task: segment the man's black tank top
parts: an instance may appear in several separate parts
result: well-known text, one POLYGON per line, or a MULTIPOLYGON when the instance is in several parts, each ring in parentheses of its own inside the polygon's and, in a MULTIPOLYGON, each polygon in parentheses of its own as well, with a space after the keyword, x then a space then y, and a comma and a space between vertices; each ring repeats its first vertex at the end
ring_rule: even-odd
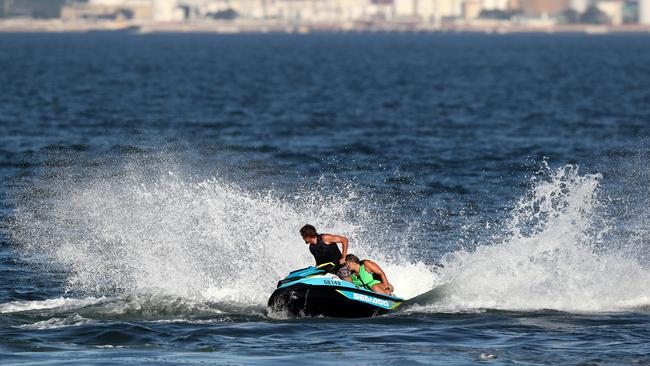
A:
POLYGON ((319 234, 317 237, 317 244, 309 244, 309 249, 314 257, 317 266, 327 262, 331 262, 338 267, 340 258, 343 257, 336 243, 327 244, 322 241, 322 236, 319 234))

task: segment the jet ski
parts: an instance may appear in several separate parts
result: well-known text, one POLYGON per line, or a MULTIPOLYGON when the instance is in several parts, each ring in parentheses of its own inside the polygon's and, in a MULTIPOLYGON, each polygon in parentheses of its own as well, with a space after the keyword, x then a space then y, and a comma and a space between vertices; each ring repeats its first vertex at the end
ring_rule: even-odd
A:
POLYGON ((320 316, 350 318, 369 317, 389 313, 396 310, 404 300, 398 297, 377 293, 369 289, 357 286, 350 282, 344 281, 329 272, 335 268, 334 263, 326 263, 316 267, 309 267, 290 272, 287 277, 279 281, 276 289, 269 298, 268 305, 273 311, 285 311, 295 316, 320 316))

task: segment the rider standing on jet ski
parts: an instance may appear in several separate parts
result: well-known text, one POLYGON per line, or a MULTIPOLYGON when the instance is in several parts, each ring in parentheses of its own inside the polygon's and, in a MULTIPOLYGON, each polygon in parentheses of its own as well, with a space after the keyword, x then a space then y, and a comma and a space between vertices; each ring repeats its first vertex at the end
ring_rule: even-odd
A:
POLYGON ((307 224, 300 229, 300 233, 305 243, 309 245, 309 249, 314 257, 317 266, 329 262, 333 263, 336 267, 330 272, 338 274, 340 278, 349 277, 349 271, 339 273, 342 264, 345 264, 345 258, 347 254, 348 244, 348 240, 345 236, 326 234, 318 234, 314 226, 307 224), (337 243, 341 243, 342 247, 343 253, 339 250, 337 243))

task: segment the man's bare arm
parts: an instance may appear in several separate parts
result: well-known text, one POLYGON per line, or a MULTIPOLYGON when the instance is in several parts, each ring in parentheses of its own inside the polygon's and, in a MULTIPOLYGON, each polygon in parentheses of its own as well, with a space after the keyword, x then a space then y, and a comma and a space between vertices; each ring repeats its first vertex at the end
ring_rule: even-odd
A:
POLYGON ((381 268, 375 263, 369 260, 365 260, 364 263, 366 271, 376 274, 380 276, 382 280, 382 285, 387 289, 388 289, 390 284, 389 283, 387 277, 381 268))

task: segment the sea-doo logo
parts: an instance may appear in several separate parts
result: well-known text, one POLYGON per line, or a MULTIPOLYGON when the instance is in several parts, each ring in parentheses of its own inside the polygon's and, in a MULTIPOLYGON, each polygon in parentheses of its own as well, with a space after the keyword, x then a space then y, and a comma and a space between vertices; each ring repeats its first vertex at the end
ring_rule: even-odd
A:
POLYGON ((354 300, 358 300, 376 305, 378 305, 384 307, 390 307, 390 305, 389 301, 376 298, 361 294, 357 293, 353 293, 353 298, 354 300))

